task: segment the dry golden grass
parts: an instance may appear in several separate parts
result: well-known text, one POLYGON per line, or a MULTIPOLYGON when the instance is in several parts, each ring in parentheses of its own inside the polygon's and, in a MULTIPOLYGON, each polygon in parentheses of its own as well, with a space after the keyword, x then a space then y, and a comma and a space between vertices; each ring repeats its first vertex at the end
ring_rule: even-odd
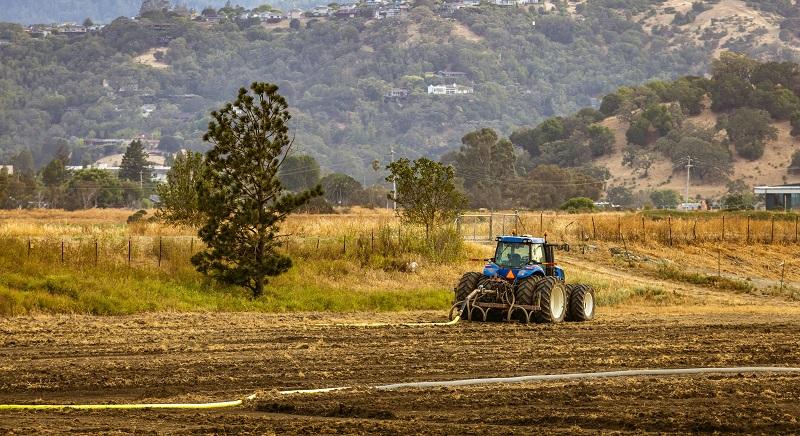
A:
MULTIPOLYGON (((125 224, 131 210, 53 211, 0 211, 0 241, 7 255, 0 256, 6 275, 0 282, 0 302, 7 305, 5 313, 65 312, 130 313, 146 310, 331 310, 338 311, 369 310, 448 309, 454 284, 464 271, 481 271, 484 258, 491 257, 492 245, 467 244, 460 250, 444 239, 435 250, 423 245, 419 232, 402 226, 392 211, 356 209, 345 215, 292 215, 281 229, 284 250, 295 260, 295 266, 287 273, 270 281, 268 296, 253 303, 243 293, 204 280, 191 266, 188 258, 202 247, 194 230, 153 223, 125 224), (137 283, 146 283, 147 293, 137 293, 137 283), (407 266, 413 262, 418 266, 411 272, 407 266), (448 258, 448 249, 458 251, 448 258), (131 249, 130 266, 128 260, 129 240, 131 249)), ((573 251, 556 255, 567 268, 567 282, 586 282, 596 287, 600 305, 640 309, 644 307, 696 311, 699 306, 725 307, 776 306, 775 301, 800 297, 800 251, 795 243, 783 242, 793 220, 775 219, 782 243, 744 243, 741 234, 742 216, 726 217, 726 243, 719 243, 721 214, 676 215, 673 219, 645 216, 645 234, 641 234, 641 214, 623 213, 570 214, 550 212, 546 213, 523 213, 519 233, 547 234, 549 242, 569 242, 573 251), (610 248, 625 249, 632 255, 649 259, 631 262, 610 253, 610 248), (705 278, 717 275, 718 257, 726 288, 716 288, 716 282, 705 278), (777 291, 784 260, 787 291, 777 291), (672 223, 674 246, 665 243, 665 229, 672 223), (689 237, 698 220, 696 233, 706 232, 696 240, 689 237), (666 265, 675 270, 660 271, 666 265), (618 239, 620 229, 626 240, 618 239)), ((772 225, 771 219, 750 219, 753 238, 772 225)), ((476 234, 488 235, 488 222, 475 224, 476 234)), ((503 227, 495 219, 493 231, 498 235, 503 227)), ((462 225, 464 233, 472 232, 469 224, 462 225)), ((515 226, 506 222, 506 234, 515 226)))

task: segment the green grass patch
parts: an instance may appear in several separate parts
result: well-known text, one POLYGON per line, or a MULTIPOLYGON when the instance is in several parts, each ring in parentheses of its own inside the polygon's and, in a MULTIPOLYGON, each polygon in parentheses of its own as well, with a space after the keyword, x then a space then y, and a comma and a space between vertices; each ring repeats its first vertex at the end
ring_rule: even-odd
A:
POLYGON ((656 277, 662 279, 688 283, 714 288, 739 292, 751 292, 754 288, 752 284, 745 281, 718 276, 692 272, 683 271, 673 266, 663 265, 655 270, 656 277))
POLYGON ((405 289, 389 290, 372 289, 367 285, 350 287, 345 283, 333 283, 317 280, 313 274, 316 268, 301 261, 292 270, 269 285, 264 296, 253 300, 247 290, 213 283, 189 267, 165 271, 131 268, 124 265, 112 265, 84 268, 65 266, 54 267, 48 264, 31 261, 16 262, 4 256, 0 261, 0 268, 5 271, 0 277, 0 315, 9 316, 39 313, 69 313, 103 315, 122 315, 145 312, 168 311, 248 311, 265 312, 320 311, 343 312, 360 311, 445 310, 450 307, 452 292, 444 286, 425 286, 409 290, 405 289))
POLYGON ((570 283, 582 283, 590 285, 595 289, 597 302, 598 306, 617 306, 629 304, 633 302, 637 302, 648 305, 664 306, 669 305, 678 305, 686 302, 686 297, 678 294, 674 292, 670 292, 660 287, 652 286, 636 286, 620 280, 599 278, 595 275, 576 273, 569 280, 570 283))

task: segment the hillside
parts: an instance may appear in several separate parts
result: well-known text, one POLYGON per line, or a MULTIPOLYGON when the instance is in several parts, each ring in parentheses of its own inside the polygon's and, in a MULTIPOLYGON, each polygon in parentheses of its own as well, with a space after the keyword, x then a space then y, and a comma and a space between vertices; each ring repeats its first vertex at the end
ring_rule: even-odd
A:
MULTIPOLYGON (((640 0, 599 0, 506 7, 484 4, 477 6, 418 0, 391 18, 377 19, 361 12, 351 17, 302 17, 296 22, 263 23, 240 19, 236 10, 214 22, 192 20, 169 14, 155 14, 139 20, 120 18, 99 31, 80 37, 54 36, 38 40, 16 25, 0 25, 0 105, 0 163, 12 162, 19 152, 30 149, 36 168, 42 168, 62 146, 71 149, 71 164, 91 163, 106 155, 122 153, 120 147, 96 146, 93 139, 146 137, 155 140, 168 136, 187 147, 203 151, 202 135, 210 112, 234 97, 237 89, 257 79, 277 83, 291 105, 297 150, 315 156, 326 171, 344 171, 370 184, 385 177, 371 169, 373 159, 386 164, 392 146, 400 157, 437 156, 458 148, 464 133, 488 126, 505 136, 521 127, 534 126, 547 117, 572 113, 593 103, 620 86, 708 73, 711 56, 729 47, 766 60, 796 60, 796 35, 786 29, 792 11, 765 11, 763 7, 730 0, 702 3, 708 8, 684 25, 670 25, 689 3, 640 0), (428 86, 454 84, 473 92, 460 95, 430 95, 428 86), (741 12, 736 21, 717 20, 719 14, 741 12), (721 37, 707 29, 723 26, 731 34, 721 37)), ((25 6, 7 5, 6 11, 18 11, 37 3, 26 1, 25 6)), ((60 3, 47 10, 67 10, 60 3)))
MULTIPOLYGON (((626 186, 636 190, 672 189, 684 195, 686 184, 686 173, 684 167, 674 168, 674 164, 664 155, 653 153, 655 160, 646 177, 641 177, 634 168, 622 164, 626 141, 626 132, 630 124, 615 115, 599 123, 611 129, 614 134, 615 142, 613 152, 593 161, 596 165, 608 168, 611 176, 606 183, 611 186, 626 186)), ((728 145, 733 159, 733 168, 729 177, 733 180, 742 179, 748 186, 791 183, 800 183, 800 175, 787 174, 786 167, 793 153, 800 149, 800 139, 789 134, 791 127, 788 121, 772 123, 778 131, 778 139, 767 142, 763 158, 753 162, 737 156, 733 146, 728 145)), ((722 181, 711 182, 699 180, 695 177, 690 186, 690 196, 694 198, 699 195, 703 198, 719 198, 727 192, 726 182, 722 181)), ((700 115, 687 117, 684 122, 713 129, 720 116, 705 108, 700 115)))

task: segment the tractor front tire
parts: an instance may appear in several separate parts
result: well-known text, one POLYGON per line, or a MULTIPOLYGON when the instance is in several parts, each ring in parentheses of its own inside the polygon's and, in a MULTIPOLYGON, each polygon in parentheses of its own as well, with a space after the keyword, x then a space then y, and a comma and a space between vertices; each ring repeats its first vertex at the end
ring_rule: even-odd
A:
POLYGON ((564 283, 555 277, 547 277, 537 282, 534 291, 534 303, 539 302, 540 310, 533 312, 533 318, 538 323, 559 323, 563 321, 567 313, 567 292, 564 283))
POLYGON ((593 319, 596 305, 595 292, 592 286, 581 284, 571 286, 569 298, 569 320, 579 322, 589 321, 593 319))
MULTIPOLYGON (((455 294, 455 299, 453 304, 464 301, 478 286, 479 281, 483 278, 483 274, 476 272, 466 272, 461 278, 454 290, 455 294)), ((467 320, 469 315, 462 310, 461 319, 467 320)))

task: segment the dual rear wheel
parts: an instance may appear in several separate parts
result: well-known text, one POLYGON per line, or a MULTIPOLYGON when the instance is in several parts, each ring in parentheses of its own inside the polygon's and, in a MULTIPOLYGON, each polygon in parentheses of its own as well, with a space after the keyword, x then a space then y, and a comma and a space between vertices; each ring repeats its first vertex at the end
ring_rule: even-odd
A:
POLYGON ((517 303, 523 305, 538 305, 540 309, 532 313, 532 320, 538 323, 558 323, 564 321, 588 321, 594 318, 595 302, 595 291, 591 286, 579 284, 573 285, 566 285, 555 277, 529 277, 519 282, 517 286, 517 303))

